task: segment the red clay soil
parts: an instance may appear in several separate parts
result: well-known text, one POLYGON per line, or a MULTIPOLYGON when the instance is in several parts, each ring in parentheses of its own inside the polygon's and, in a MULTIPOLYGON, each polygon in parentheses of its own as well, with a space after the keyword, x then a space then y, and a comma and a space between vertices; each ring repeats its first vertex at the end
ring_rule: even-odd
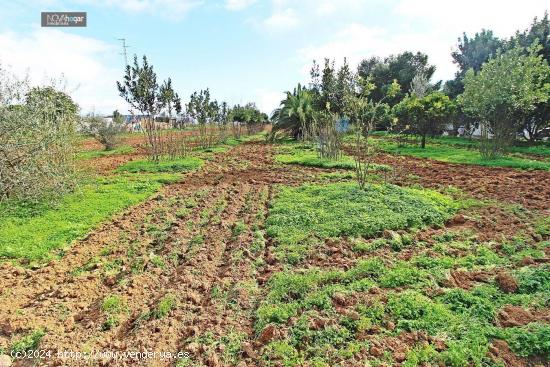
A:
MULTIPOLYGON (((314 179, 321 169, 275 164, 272 145, 258 143, 238 145, 227 152, 215 155, 198 171, 185 174, 180 182, 166 186, 154 197, 120 214, 71 246, 62 257, 51 260, 46 266, 36 269, 25 269, 6 263, 0 265, 0 347, 4 347, 38 329, 46 330, 39 349, 53 351, 145 351, 188 352, 193 365, 251 367, 264 365, 257 357, 258 348, 269 339, 276 337, 279 330, 273 328, 256 335, 253 316, 263 294, 261 287, 281 266, 272 255, 269 240, 265 248, 255 249, 257 229, 263 227, 270 199, 277 184, 297 185, 314 179), (219 343, 206 343, 205 340, 231 338, 236 335, 243 338, 241 360, 237 363, 222 361, 226 352, 219 343), (107 315, 101 305, 107 296, 119 297, 122 304, 115 323, 106 327, 107 315), (166 316, 159 312, 159 306, 170 297, 175 303, 166 316)), ((521 193, 545 196, 550 188, 550 178, 544 173, 467 167, 391 157, 400 165, 408 167, 428 186, 455 185, 474 195, 521 203, 531 208, 543 208, 539 199, 520 199, 521 193), (535 189, 518 182, 522 175, 527 175, 526 180, 539 188, 535 189), (481 183, 482 189, 475 191, 476 181, 481 183)), ((85 362, 74 359, 59 359, 16 361, 15 366, 36 364, 42 366, 174 366, 176 360, 150 359, 113 361, 106 358, 85 362)), ((389 350, 397 361, 413 345, 428 341, 443 348, 440 342, 421 333, 404 333, 396 337, 376 337, 368 354, 379 353, 376 349, 389 350)), ((320 258, 307 259, 306 265, 348 268, 354 261, 351 242, 329 242, 320 252, 320 258)), ((491 280, 495 275, 484 272, 451 271, 450 286, 469 288, 475 283, 491 280)), ((513 365, 520 365, 500 342, 495 341, 491 353, 513 365)), ((504 307, 502 320, 524 322, 527 318, 516 310, 504 307)), ((453 229, 476 224, 474 220, 458 218, 448 225, 453 229)), ((341 312, 349 312, 346 306, 359 301, 343 298, 334 300, 341 312)), ((504 213, 496 213, 501 217, 494 232, 505 225, 504 213)), ((371 293, 377 297, 385 297, 374 287, 371 293)), ((537 313, 527 311, 534 319, 541 320, 537 313)), ((388 251, 381 256, 396 256, 388 251)))
POLYGON ((428 187, 439 187, 454 186, 463 190, 475 198, 484 199, 492 199, 500 201, 519 204, 529 209, 550 210, 550 172, 538 170, 529 171, 506 168, 498 168, 459 164, 454 164, 432 160, 412 157, 388 155, 384 154, 377 157, 376 162, 391 165, 402 172, 404 176, 411 174, 419 176, 419 184, 428 187))
POLYGON ((539 322, 550 323, 550 309, 531 310, 527 310, 517 306, 509 305, 505 305, 498 313, 497 318, 497 322, 499 326, 506 327, 510 327, 521 326, 526 325, 532 322, 539 322))
POLYGON ((489 357, 497 362, 504 363, 505 366, 510 367, 525 367, 533 365, 526 360, 520 357, 517 357, 510 349, 508 345, 505 341, 501 340, 494 340, 491 345, 489 349, 489 357))
MULTIPOLYGON (((193 350, 194 345, 189 339, 209 332, 218 338, 234 330, 244 333, 250 339, 254 338, 251 314, 256 303, 256 294, 244 287, 255 279, 256 272, 254 264, 258 256, 253 256, 248 249, 254 239, 253 222, 259 220, 258 225, 262 225, 273 184, 282 183, 298 184, 311 175, 295 167, 273 165, 271 146, 262 144, 243 144, 207 162, 201 170, 189 174, 179 183, 167 186, 155 197, 121 214, 72 246, 62 258, 50 261, 47 266, 36 270, 22 269, 5 263, 0 266, 0 347, 42 327, 47 332, 40 344, 41 349, 53 351, 112 350, 141 350, 171 351, 188 350, 195 362, 201 360, 210 366, 221 352, 215 348, 206 350, 193 350), (104 331, 105 314, 100 306, 107 295, 117 295, 123 300, 128 311, 120 314, 119 325, 104 331), (149 317, 166 294, 176 297, 177 307, 165 318, 149 317), (236 296, 237 306, 228 307, 225 300, 211 297, 214 289, 221 292, 225 290, 236 296), (187 213, 175 215, 185 208, 185 200, 195 198, 197 205, 187 213), (247 229, 237 236, 232 234, 237 223, 244 223, 247 229), (151 226, 163 229, 162 243, 150 230, 151 226), (158 255, 166 264, 162 267, 155 266, 151 259, 158 255), (114 277, 106 270, 119 263, 119 271, 114 277), (140 263, 141 271, 132 270, 140 263)), ((161 366, 174 364, 165 360, 129 360, 115 365, 133 365, 161 366)), ((82 361, 50 359, 40 365, 81 366, 82 361)), ((111 365, 108 359, 98 364, 111 365)), ((16 361, 15 366, 24 365, 22 361, 16 361)))

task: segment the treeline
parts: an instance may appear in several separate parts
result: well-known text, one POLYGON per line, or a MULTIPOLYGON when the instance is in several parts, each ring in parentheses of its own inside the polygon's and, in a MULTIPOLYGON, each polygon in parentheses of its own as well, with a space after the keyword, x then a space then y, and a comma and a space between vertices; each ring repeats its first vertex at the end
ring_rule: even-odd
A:
POLYGON ((445 82, 432 80, 437 66, 429 64, 428 56, 421 52, 406 52, 384 58, 374 57, 364 59, 355 70, 351 69, 345 58, 341 67, 335 67, 335 62, 325 58, 322 66, 314 60, 311 72, 311 80, 308 86, 299 85, 289 92, 273 115, 274 127, 274 136, 283 131, 297 137, 307 138, 309 133, 327 113, 333 115, 335 123, 357 120, 359 112, 361 121, 369 121, 371 130, 385 130, 400 134, 412 134, 420 137, 420 144, 424 147, 427 136, 439 135, 443 133, 471 135, 476 130, 480 132, 482 141, 482 154, 488 158, 499 156, 518 137, 534 141, 550 136, 550 42, 550 22, 547 13, 541 19, 535 18, 529 28, 523 31, 518 31, 510 39, 499 39, 489 30, 483 30, 469 38, 465 33, 459 40, 457 49, 451 55, 458 68, 454 79, 445 82))
POLYGON ((141 116, 141 128, 146 132, 149 155, 153 161, 158 161, 162 158, 173 158, 184 155, 187 151, 185 135, 176 133, 169 134, 164 132, 165 126, 160 125, 164 120, 174 128, 180 128, 190 125, 198 125, 199 139, 198 144, 202 147, 207 148, 224 141, 230 133, 238 139, 245 128, 248 133, 256 130, 258 126, 267 122, 268 116, 260 112, 254 104, 250 103, 243 106, 237 105, 230 108, 225 101, 219 102, 212 98, 209 88, 192 93, 184 111, 179 94, 173 89, 170 77, 159 86, 155 72, 144 55, 141 64, 134 55, 133 65, 127 65, 122 83, 117 81, 117 87, 120 94, 130 105, 132 111, 137 111, 141 116))

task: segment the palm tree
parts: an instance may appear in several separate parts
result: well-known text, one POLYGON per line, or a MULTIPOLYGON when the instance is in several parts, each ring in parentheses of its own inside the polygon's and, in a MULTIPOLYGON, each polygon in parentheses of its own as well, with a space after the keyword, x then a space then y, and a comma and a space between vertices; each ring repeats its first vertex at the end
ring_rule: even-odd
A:
POLYGON ((311 131, 314 120, 314 112, 315 114, 312 92, 299 84, 292 92, 287 91, 285 99, 281 101, 280 107, 273 112, 272 119, 274 122, 273 129, 273 133, 282 130, 286 130, 295 138, 301 137, 303 139, 307 139, 311 131))

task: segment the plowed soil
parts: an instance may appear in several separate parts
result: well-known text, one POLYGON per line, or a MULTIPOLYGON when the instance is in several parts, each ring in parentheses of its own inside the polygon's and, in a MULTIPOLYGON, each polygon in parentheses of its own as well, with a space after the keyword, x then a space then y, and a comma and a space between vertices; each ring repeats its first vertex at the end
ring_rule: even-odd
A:
MULTIPOLYGON (((269 239, 266 248, 255 249, 256 231, 263 228, 269 201, 277 184, 294 185, 315 180, 320 169, 274 164, 272 145, 261 143, 247 143, 215 156, 198 171, 186 174, 181 182, 166 186, 153 198, 122 213, 77 243, 63 256, 38 269, 25 269, 5 263, 0 266, 0 345, 6 345, 33 330, 45 329, 39 348, 55 353, 65 351, 144 351, 187 352, 193 366, 264 366, 256 354, 264 341, 272 338, 273 329, 256 333, 253 327, 255 310, 263 294, 262 288, 272 273, 282 267, 271 255, 269 239), (105 327, 107 316, 102 304, 107 296, 115 296, 123 303, 114 325, 105 327), (223 359, 227 352, 214 343, 204 343, 205 338, 215 340, 236 338, 241 350, 235 360, 223 359), (158 313, 159 306, 168 296, 175 300, 165 316, 158 313)), ((547 210, 550 202, 550 173, 537 171, 529 172, 440 163, 412 158, 382 156, 379 162, 391 164, 419 177, 420 184, 431 187, 457 186, 474 197, 520 204, 529 209, 547 210)), ((113 361, 107 358, 91 361, 49 358, 40 360, 18 360, 13 365, 70 366, 173 366, 177 361, 163 358, 113 361)), ((343 241, 327 245, 327 254, 335 256, 330 259, 308 259, 304 266, 337 267, 348 268, 354 259, 347 243, 343 241)), ((516 318, 514 308, 510 307, 499 313, 501 323, 523 324, 527 319, 546 320, 547 315, 525 313, 516 318)), ((450 280, 457 287, 469 288, 472 282, 483 282, 493 275, 454 272, 450 280)), ((497 220, 485 219, 491 234, 502 232, 511 236, 510 222, 497 212, 497 220)), ((389 337, 379 348, 404 353, 403 340, 389 337)), ((449 228, 475 226, 468 219, 448 224, 449 228)), ((507 344, 495 343, 491 353, 498 355, 507 344)), ((525 365, 520 357, 511 357, 510 365, 525 365)), ((119 162, 105 164, 106 169, 110 169, 126 159, 119 162)))

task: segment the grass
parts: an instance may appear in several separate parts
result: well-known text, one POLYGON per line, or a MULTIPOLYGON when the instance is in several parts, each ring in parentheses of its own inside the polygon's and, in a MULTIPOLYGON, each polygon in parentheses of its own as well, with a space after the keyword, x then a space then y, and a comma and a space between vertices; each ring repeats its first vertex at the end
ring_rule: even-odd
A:
MULTIPOLYGON (((296 143, 287 142, 286 144, 279 147, 279 153, 275 157, 275 161, 285 164, 291 164, 329 169, 335 168, 352 170, 355 169, 355 162, 352 156, 343 155, 337 160, 319 157, 317 152, 314 146, 307 145, 296 143)), ((374 165, 373 169, 389 169, 389 167, 384 165, 374 165)))
POLYGON ((124 172, 137 173, 146 172, 150 173, 169 172, 185 172, 197 169, 203 164, 201 159, 194 157, 187 157, 178 159, 166 161, 155 162, 148 160, 139 160, 131 161, 117 168, 117 172, 124 172))
POLYGON ((17 340, 12 344, 10 350, 13 354, 36 350, 38 347, 42 338, 46 335, 43 329, 33 330, 32 332, 17 340))
MULTIPOLYGON (((539 143, 533 146, 521 145, 510 147, 510 154, 495 159, 489 160, 484 159, 479 152, 479 141, 474 139, 469 139, 457 137, 451 137, 445 136, 432 138, 428 138, 426 148, 421 148, 418 144, 406 145, 401 147, 394 141, 395 135, 391 135, 386 133, 378 133, 376 138, 371 140, 374 144, 387 153, 405 155, 421 158, 431 159, 451 163, 468 164, 492 167, 505 167, 529 170, 550 170, 550 163, 549 159, 541 160, 530 159, 529 154, 533 154, 541 156, 550 156, 550 146, 545 143, 539 143)), ((350 144, 353 138, 347 135, 344 140, 350 144)))
POLYGON ((84 160, 102 157, 108 156, 128 154, 132 153, 136 150, 132 147, 127 145, 123 145, 111 150, 99 150, 83 151, 78 153, 76 157, 78 159, 84 160))
POLYGON ((95 179, 82 186, 79 191, 66 195, 57 205, 16 203, 3 204, 0 216, 0 258, 24 258, 30 260, 44 260, 50 256, 50 251, 64 247, 72 241, 82 237, 99 224, 116 213, 140 202, 154 194, 163 184, 176 181, 180 175, 170 174, 144 174, 142 175, 120 175, 95 179))
MULTIPOLYGON (((435 137, 427 137, 427 145, 432 145, 436 144, 448 146, 452 146, 476 150, 479 149, 479 139, 473 138, 450 136, 439 136, 435 137)), ((526 141, 518 140, 508 149, 510 153, 529 154, 543 156, 550 156, 550 143, 548 142, 541 141, 533 143, 526 141)), ((396 138, 397 134, 389 134, 383 131, 379 131, 372 134, 375 136, 388 140, 396 138)), ((354 136, 349 135, 345 137, 346 141, 351 142, 353 137, 354 136)), ((419 145, 421 139, 412 137, 412 140, 416 140, 419 145)))
POLYGON ((298 261, 301 256, 308 251, 309 244, 312 240, 343 236, 358 237, 371 237, 387 229, 399 229, 421 227, 431 225, 441 225, 458 208, 458 204, 450 198, 434 191, 409 188, 402 188, 392 185, 367 185, 363 191, 356 184, 348 183, 323 185, 305 185, 298 188, 281 187, 272 205, 267 222, 267 234, 276 240, 278 254, 290 261, 298 261))
POLYGON ((120 315, 128 310, 128 308, 124 300, 120 296, 116 295, 110 295, 104 298, 102 303, 101 308, 106 318, 105 322, 103 323, 102 328, 104 331, 109 330, 119 325, 120 321, 120 315))
MULTIPOLYGON (((418 342, 409 346, 402 366, 435 365, 458 366, 498 366, 497 362, 490 360, 487 355, 492 339, 504 339, 518 357, 548 356, 550 352, 550 325, 537 322, 518 327, 499 327, 496 319, 499 310, 506 305, 514 305, 529 309, 544 308, 548 299, 550 282, 548 265, 541 268, 521 267, 511 273, 518 281, 519 289, 517 293, 504 293, 494 281, 479 283, 468 290, 447 285, 448 269, 463 269, 475 258, 472 269, 495 270, 495 266, 511 267, 513 259, 500 257, 493 252, 492 244, 475 244, 464 239, 464 234, 437 240, 434 246, 419 242, 411 244, 420 249, 419 254, 409 260, 398 260, 396 255, 379 257, 368 253, 347 270, 326 268, 286 269, 272 275, 266 286, 267 293, 256 311, 256 329, 258 333, 272 323, 282 336, 269 343, 263 352, 264 359, 281 361, 283 366, 302 364, 318 366, 346 365, 354 360, 362 359, 374 341, 418 331, 445 341, 445 349, 438 348, 431 342, 418 342), (364 342, 366 335, 369 342, 364 342)), ((390 353, 386 357, 386 365, 396 365, 390 353)), ((382 361, 371 357, 366 365, 376 365, 382 361)))
POLYGON ((396 143, 392 143, 387 141, 377 141, 378 145, 385 151, 389 153, 405 155, 452 163, 469 164, 491 167, 505 167, 530 170, 550 170, 550 162, 529 159, 511 155, 504 156, 490 160, 483 159, 479 151, 462 148, 450 145, 432 145, 428 144, 424 149, 418 146, 410 146, 398 147, 396 143))

